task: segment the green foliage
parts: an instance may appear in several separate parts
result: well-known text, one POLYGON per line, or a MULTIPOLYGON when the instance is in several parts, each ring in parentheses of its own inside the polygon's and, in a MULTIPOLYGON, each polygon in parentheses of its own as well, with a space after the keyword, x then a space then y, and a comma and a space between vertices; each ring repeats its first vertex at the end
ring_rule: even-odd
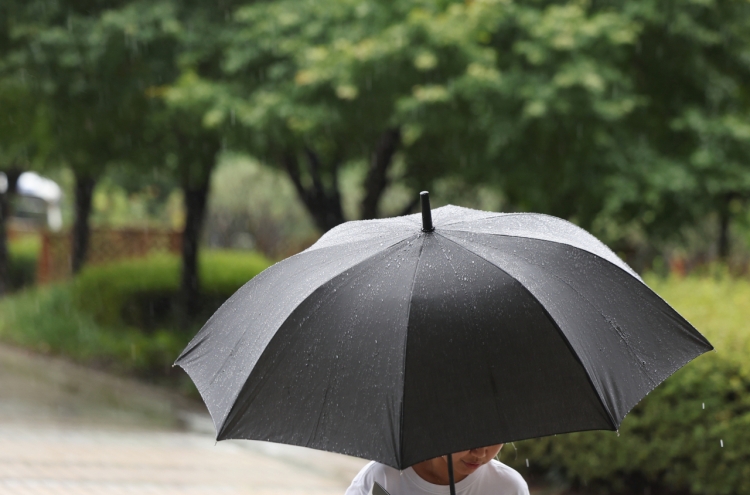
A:
POLYGON ((108 163, 125 159, 131 152, 136 132, 141 128, 147 103, 139 76, 147 70, 137 48, 122 36, 114 36, 103 21, 107 9, 124 5, 128 1, 113 1, 107 5, 75 0, 64 1, 37 0, 29 2, 10 2, 11 17, 10 44, 6 67, 7 72, 25 81, 24 86, 41 110, 40 116, 54 132, 47 132, 37 143, 45 148, 48 161, 67 163, 80 176, 97 177, 108 163))
POLYGON ((271 265, 270 261, 262 254, 227 250, 229 251, 208 251, 202 256, 200 266, 200 275, 205 285, 204 294, 221 296, 227 298, 253 277, 271 265))
MULTIPOLYGON (((65 355, 79 362, 103 366, 125 372, 150 371, 155 364, 153 357, 164 352, 165 348, 170 349, 170 353, 178 352, 182 339, 168 333, 160 332, 152 338, 132 328, 109 327, 97 324, 91 315, 77 309, 72 298, 72 292, 68 284, 36 288, 7 297, 0 301, 0 337, 3 341, 39 352, 65 355)), ((161 360, 159 364, 164 365, 167 361, 161 360)))
POLYGON ((379 135, 388 129, 399 130, 398 154, 403 166, 397 181, 417 190, 448 174, 499 187, 512 209, 542 211, 572 220, 626 249, 639 233, 657 241, 679 237, 682 228, 735 200, 750 197, 748 95, 744 82, 750 75, 747 53, 750 42, 750 4, 725 0, 674 3, 661 0, 592 2, 564 1, 523 2, 507 0, 456 2, 415 0, 393 3, 330 0, 316 2, 256 1, 238 8, 222 35, 221 75, 207 78, 191 69, 167 91, 167 98, 175 104, 204 108, 204 125, 224 127, 231 143, 288 170, 296 168, 294 157, 316 156, 300 179, 335 189, 342 165, 370 161, 379 135))
MULTIPOLYGON (((166 318, 152 328, 134 325, 137 315, 128 314, 129 310, 143 313, 143 303, 153 297, 174 298, 178 286, 179 260, 175 257, 162 256, 141 260, 128 261, 101 267, 88 267, 72 282, 34 288, 0 299, 0 340, 40 352, 65 355, 77 361, 122 372, 133 373, 152 379, 168 375, 172 363, 207 316, 200 316, 188 328, 180 327, 177 320, 166 318)), ((200 265, 205 297, 211 301, 213 309, 248 280, 268 266, 269 262, 262 256, 248 252, 214 251, 203 254, 200 265)))
POLYGON ((40 247, 40 241, 38 237, 26 237, 9 242, 9 267, 10 289, 15 290, 34 284, 36 280, 36 275, 37 265, 40 247))
POLYGON ((642 493, 647 486, 654 493, 668 490, 698 494, 729 494, 750 492, 750 365, 747 358, 750 353, 750 333, 746 327, 750 319, 747 302, 750 298, 750 282, 725 276, 717 278, 658 279, 650 276, 646 281, 710 340, 718 352, 702 356, 676 373, 641 402, 624 420, 618 435, 612 432, 589 432, 564 435, 515 443, 517 453, 510 447, 503 455, 503 460, 526 472, 526 458, 535 472, 544 472, 572 484, 587 485, 591 490, 606 493, 642 493))
MULTIPOLYGON (((174 322, 179 287, 180 259, 174 256, 162 255, 141 259, 122 261, 106 265, 87 267, 73 282, 73 300, 77 308, 93 317, 96 322, 103 325, 117 325, 126 322, 140 326, 174 322), (149 319, 148 313, 155 313, 156 320, 149 319)), ((268 266, 270 262, 260 254, 235 251, 209 251, 202 254, 199 264, 199 275, 203 285, 202 293, 206 312, 216 309, 216 304, 222 302, 246 282, 268 266)))
POLYGON ((147 297, 154 297, 158 294, 172 294, 177 292, 179 283, 179 259, 173 256, 162 255, 141 260, 128 260, 101 266, 86 267, 73 282, 73 300, 76 307, 90 315, 101 325, 115 325, 122 321, 124 308, 131 304, 133 298, 143 293, 147 297))
POLYGON ((134 183, 156 164, 165 185, 179 182, 187 189, 205 186, 220 148, 238 149, 286 170, 317 225, 324 229, 342 220, 341 181, 356 176, 363 193, 360 208, 344 205, 349 217, 400 212, 406 198, 446 177, 497 188, 510 210, 534 210, 572 219, 624 252, 643 242, 660 245, 683 236, 684 228, 718 212, 722 218, 737 217, 750 198, 750 102, 746 81, 750 76, 750 3, 729 0, 672 3, 666 0, 609 1, 419 0, 385 3, 373 0, 261 1, 229 0, 215 6, 188 0, 120 0, 100 5, 78 0, 10 0, 5 7, 7 29, 0 36, 0 98, 17 118, 0 124, 0 158, 42 147, 81 173, 96 174, 106 165, 120 164, 134 183))
POLYGON ((33 100, 32 95, 27 86, 21 78, 5 75, 0 69, 0 105, 6 118, 0 119, 0 169, 10 166, 27 166, 33 155, 42 154, 48 130, 38 103, 33 100))
POLYGON ((145 178, 141 184, 126 184, 119 183, 119 178, 108 175, 98 182, 92 197, 91 224, 111 227, 170 227, 176 229, 182 226, 184 219, 182 208, 182 195, 179 190, 167 184, 162 184, 163 188, 155 181, 147 183, 145 178))

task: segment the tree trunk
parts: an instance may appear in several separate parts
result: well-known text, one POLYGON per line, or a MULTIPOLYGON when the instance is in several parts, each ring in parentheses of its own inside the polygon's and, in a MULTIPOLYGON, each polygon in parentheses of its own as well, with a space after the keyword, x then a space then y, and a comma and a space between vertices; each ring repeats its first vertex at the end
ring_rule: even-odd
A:
POLYGON ((182 237, 182 247, 181 296, 182 312, 185 317, 193 315, 198 311, 200 292, 200 283, 198 269, 198 257, 200 234, 204 219, 209 188, 210 174, 206 174, 205 180, 193 185, 183 185, 184 193, 184 203, 186 214, 185 224, 182 237))
POLYGON ((378 217, 378 207, 379 201, 388 184, 387 174, 395 153, 399 146, 401 137, 400 130, 396 128, 385 131, 381 136, 376 146, 371 159, 367 177, 364 184, 366 191, 361 207, 361 219, 373 219, 378 217))
POLYGON ((85 263, 87 254, 90 236, 90 230, 89 221, 91 210, 93 191, 96 184, 96 179, 89 176, 83 176, 77 175, 75 186, 75 218, 72 235, 72 257, 71 262, 73 274, 79 273, 85 263))
POLYGON ((337 167, 333 166, 333 173, 332 186, 327 189, 323 184, 318 156, 313 151, 308 149, 305 153, 307 158, 308 170, 312 184, 306 187, 302 182, 299 163, 296 155, 291 153, 287 154, 283 157, 282 162, 300 198, 313 219, 316 225, 321 231, 325 232, 345 221, 341 204, 341 200, 337 185, 337 167))
POLYGON ((10 276, 10 259, 8 245, 7 226, 7 222, 11 214, 11 197, 16 193, 17 183, 21 171, 15 168, 11 168, 5 172, 7 180, 7 186, 5 192, 0 193, 0 297, 11 289, 10 276))

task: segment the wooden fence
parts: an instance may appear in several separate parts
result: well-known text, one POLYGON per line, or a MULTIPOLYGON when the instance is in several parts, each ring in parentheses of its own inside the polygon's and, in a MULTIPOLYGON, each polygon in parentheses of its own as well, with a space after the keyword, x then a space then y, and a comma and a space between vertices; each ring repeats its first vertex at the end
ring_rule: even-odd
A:
MULTIPOLYGON (((125 228, 92 228, 91 232, 86 260, 87 265, 102 264, 123 259, 144 257, 150 254, 162 252, 179 253, 181 244, 181 232, 161 229, 125 228)), ((72 275, 71 253, 72 237, 70 232, 42 232, 41 247, 37 269, 37 282, 42 284, 67 278, 72 275)))

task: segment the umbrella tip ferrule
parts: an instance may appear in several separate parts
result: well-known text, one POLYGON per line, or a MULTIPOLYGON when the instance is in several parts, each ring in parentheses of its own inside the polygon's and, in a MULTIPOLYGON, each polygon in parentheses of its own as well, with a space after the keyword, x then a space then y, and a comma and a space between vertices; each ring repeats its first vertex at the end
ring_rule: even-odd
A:
POLYGON ((422 229, 423 232, 431 232, 435 230, 432 221, 431 210, 430 206, 429 193, 428 191, 422 191, 420 193, 422 213, 422 220, 423 224, 422 229))

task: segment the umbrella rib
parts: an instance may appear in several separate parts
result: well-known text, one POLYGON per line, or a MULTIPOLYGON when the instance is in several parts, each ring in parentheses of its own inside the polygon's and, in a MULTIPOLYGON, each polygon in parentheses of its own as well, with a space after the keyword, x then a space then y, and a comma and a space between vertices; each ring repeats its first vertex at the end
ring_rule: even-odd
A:
MULTIPOLYGON (((489 219, 502 217, 505 216, 519 215, 522 213, 496 213, 496 214, 474 219, 468 220, 457 220, 452 222, 442 223, 436 226, 440 227, 458 224, 459 223, 471 223, 481 221, 485 221, 489 219)), ((474 210, 469 208, 465 208, 475 211, 482 211, 480 210, 474 210)))
MULTIPOLYGON (((446 229, 450 231, 466 233, 479 236, 494 236, 521 239, 525 239, 542 242, 569 247, 570 248, 595 257, 606 262, 617 269, 633 277, 668 307, 672 309, 670 305, 657 293, 651 289, 635 272, 631 273, 607 259, 586 249, 570 244, 563 242, 558 242, 550 239, 546 239, 516 235, 488 232, 473 232, 468 230, 450 229, 446 229)), ((694 336, 713 349, 713 347, 707 339, 697 331, 694 336)), ((690 327, 694 327, 681 315, 673 310, 677 317, 685 321, 690 327)), ((650 304, 648 300, 639 295, 639 298, 646 303, 650 304)), ((444 235, 442 237, 451 240, 444 235)))
MULTIPOLYGON (((596 311, 612 330, 616 332, 624 344, 633 361, 637 364, 643 375, 651 385, 652 389, 656 388, 660 383, 653 379, 637 354, 628 341, 623 335, 622 331, 615 325, 592 303, 579 291, 562 278, 554 274, 548 274, 550 275, 567 286, 572 290, 592 308, 596 311)), ((594 256, 598 256, 593 253, 583 250, 584 251, 594 256)), ((510 254, 510 256, 518 257, 518 256, 510 254)), ((577 355, 571 346, 572 349, 577 358, 577 355)))
MULTIPOLYGON (((565 280, 553 273, 549 273, 537 264, 533 263, 534 264, 546 273, 564 284, 577 294, 581 299, 585 301, 587 305, 595 310, 601 317, 620 337, 628 351, 630 355, 654 388, 658 385, 649 374, 634 350, 628 341, 623 335, 621 330, 608 319, 601 310, 600 310, 582 293, 565 280)), ((509 256, 524 259, 525 262, 531 263, 530 261, 513 254, 508 253, 509 256)), ((590 252, 594 257, 596 255, 590 252)))
POLYGON ((613 428, 617 429, 618 425, 605 403, 599 388, 595 385, 582 361, 555 319, 549 313, 544 304, 515 277, 496 264, 491 261, 480 254, 470 250, 464 246, 446 236, 439 234, 443 238, 464 250, 480 258, 504 273, 518 284, 533 300, 537 302, 545 315, 552 324, 568 348, 585 372, 584 374, 588 380, 591 386, 599 398, 604 410, 609 418, 613 428))
MULTIPOLYGON (((546 239, 535 237, 500 233, 494 232, 477 232, 469 230, 455 229, 444 229, 450 231, 467 233, 474 235, 483 235, 503 237, 536 240, 544 242, 548 242, 553 244, 567 246, 593 255, 607 262, 618 269, 626 273, 645 285, 646 285, 641 278, 635 271, 629 272, 611 261, 598 254, 583 248, 564 242, 560 242, 550 239, 546 239)), ((606 245, 602 244, 605 248, 609 249, 606 245)), ((616 258, 617 256, 613 251, 612 253, 616 258)))
MULTIPOLYGON (((451 258, 443 251, 443 256, 453 270, 454 275, 458 276, 459 274, 454 265, 451 258)), ((491 385, 495 394, 498 395, 497 390, 497 384, 495 378, 493 374, 491 374, 491 385)), ((502 412, 498 406, 497 402, 494 402, 495 411, 498 416, 505 416, 504 410, 502 412)), ((440 236, 447 239, 444 235, 440 236)), ((484 260, 484 258, 480 256, 480 258, 484 260)))
MULTIPOLYGON (((342 245, 350 242, 350 240, 345 238, 335 238, 338 236, 347 234, 343 223, 327 232, 314 244, 303 251, 299 254, 342 245), (332 236, 334 239, 333 243, 331 240, 332 236)), ((361 240, 371 240, 380 235, 392 233, 392 229, 388 229, 388 221, 393 220, 389 218, 387 219, 381 219, 359 220, 346 223, 349 224, 359 224, 366 223, 370 225, 368 233, 371 237, 361 240), (373 224, 378 224, 382 225, 383 229, 375 229, 373 224)), ((407 234, 413 233, 412 228, 419 223, 406 217, 396 217, 403 219, 405 223, 399 223, 398 226, 403 228, 403 234, 407 234)))
MULTIPOLYGON (((307 441, 307 445, 311 444, 315 438, 319 429, 323 416, 322 414, 318 414, 318 417, 314 429, 308 437, 307 441)), ((327 403, 327 399, 330 388, 330 384, 327 384, 325 390, 323 400, 323 404, 327 403)), ((330 383, 331 370, 329 370, 327 378, 329 383, 330 383)))
MULTIPOLYGON (((485 221, 489 219, 497 218, 501 217, 522 216, 526 216, 530 215, 541 216, 551 218, 555 220, 560 220, 560 218, 555 216, 542 213, 516 212, 507 212, 509 213, 498 212, 498 213, 484 217, 467 220, 458 220, 451 222, 440 224, 441 226, 454 225, 460 223, 464 223, 469 224, 477 222, 485 221)), ((480 212, 483 210, 477 210, 470 208, 466 208, 462 207, 462 208, 474 211, 478 211, 480 212)))
MULTIPOLYGON (((315 290, 303 298, 278 326, 280 329, 299 307, 303 303, 314 294, 323 286, 353 267, 374 257, 408 240, 414 236, 410 235, 393 243, 358 261, 351 266, 336 273, 323 282, 320 283, 315 290)), ((221 426, 216 428, 218 440, 225 428, 227 420, 232 413, 237 400, 249 378, 252 373, 252 368, 251 372, 244 378, 242 386, 240 386, 232 400, 232 405, 226 413, 222 420, 221 426)), ((264 349, 258 356, 256 363, 260 360, 263 354, 267 351, 278 334, 277 331, 269 340, 264 349)), ((247 327, 236 341, 232 348, 235 349, 238 343, 242 340, 249 330, 247 327)), ((224 360, 224 364, 227 361, 233 352, 233 350, 224 360)), ((319 306, 314 312, 309 315, 315 314, 319 310, 319 306)), ((211 381, 216 380, 214 376, 211 381)))
MULTIPOLYGON (((407 307, 406 326, 407 331, 405 332, 403 349, 404 347, 402 363, 403 362, 402 374, 405 378, 406 368, 407 349, 408 337, 408 330, 412 306, 411 302, 418 272, 421 264, 422 254, 424 247, 424 238, 420 247, 409 293, 409 303, 407 307)), ((399 424, 399 456, 398 463, 400 467, 403 458, 403 434, 404 412, 403 412, 405 400, 405 380, 402 380, 402 387, 399 424)))

